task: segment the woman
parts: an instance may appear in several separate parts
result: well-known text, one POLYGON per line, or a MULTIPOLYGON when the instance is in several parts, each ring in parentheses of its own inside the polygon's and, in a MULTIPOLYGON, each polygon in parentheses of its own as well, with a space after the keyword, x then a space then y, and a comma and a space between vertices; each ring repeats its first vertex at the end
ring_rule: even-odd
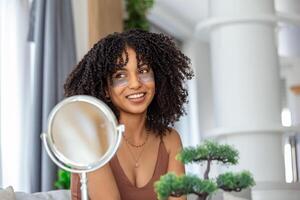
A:
MULTIPOLYGON (((110 162, 103 167, 88 174, 89 197, 93 200, 114 200, 118 199, 127 200, 151 200, 156 199, 153 184, 162 175, 168 172, 179 174, 185 173, 184 165, 175 159, 176 154, 181 150, 182 146, 179 134, 174 129, 170 128, 184 113, 183 104, 187 102, 187 91, 184 86, 184 80, 192 78, 193 72, 189 66, 190 60, 177 49, 173 41, 168 37, 162 34, 151 33, 140 30, 132 30, 122 33, 114 33, 100 40, 84 57, 69 76, 65 85, 65 96, 70 96, 84 94, 96 97, 108 104, 115 114, 119 122, 125 125, 125 130, 121 144, 116 154, 110 162)), ((73 174, 71 187, 72 199, 80 199, 80 185, 78 175, 73 174)))

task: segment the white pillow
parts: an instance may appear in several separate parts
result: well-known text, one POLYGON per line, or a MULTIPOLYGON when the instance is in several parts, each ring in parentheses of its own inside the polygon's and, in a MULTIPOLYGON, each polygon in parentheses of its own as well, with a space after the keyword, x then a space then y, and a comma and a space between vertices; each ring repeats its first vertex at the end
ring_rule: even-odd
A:
MULTIPOLYGON (((71 198, 70 190, 55 190, 46 192, 30 193, 32 194, 21 192, 16 192, 16 200, 70 200, 71 198)), ((0 199, 2 200, 1 197, 0 199)))
POLYGON ((0 199, 3 200, 13 200, 17 199, 15 197, 14 191, 12 186, 10 186, 5 189, 1 189, 0 187, 0 199))
POLYGON ((43 199, 39 197, 35 197, 34 194, 27 193, 23 192, 15 192, 16 200, 43 200, 43 199))
POLYGON ((35 197, 47 200, 69 200, 71 199, 71 195, 70 190, 54 190, 52 191, 36 193, 33 194, 35 197))

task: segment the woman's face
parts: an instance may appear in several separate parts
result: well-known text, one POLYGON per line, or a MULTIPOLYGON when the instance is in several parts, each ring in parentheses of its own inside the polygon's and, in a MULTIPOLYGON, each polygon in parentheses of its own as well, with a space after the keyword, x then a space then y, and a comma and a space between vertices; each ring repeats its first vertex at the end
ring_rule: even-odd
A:
MULTIPOLYGON (((151 102, 154 96, 155 92, 155 85, 154 74, 151 68, 146 65, 140 66, 138 68, 138 63, 136 58, 136 54, 134 50, 128 47, 126 50, 128 54, 128 61, 127 65, 120 69, 116 71, 108 82, 108 90, 107 92, 111 100, 115 107, 119 110, 120 114, 124 113, 137 114, 144 114, 147 110, 147 108, 151 102)), ((125 61, 125 54, 123 54, 125 61)))

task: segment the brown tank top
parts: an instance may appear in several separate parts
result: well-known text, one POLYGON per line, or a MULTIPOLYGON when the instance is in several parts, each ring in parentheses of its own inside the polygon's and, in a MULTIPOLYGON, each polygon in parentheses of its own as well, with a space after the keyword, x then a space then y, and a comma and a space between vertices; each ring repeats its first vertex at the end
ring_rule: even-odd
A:
MULTIPOLYGON (((162 140, 161 140, 157 157, 157 159, 153 175, 149 182, 144 186, 139 188, 133 185, 129 180, 122 168, 116 155, 112 159, 110 162, 110 166, 114 175, 119 191, 122 200, 156 200, 157 198, 156 194, 154 190, 154 182, 159 180, 160 176, 165 174, 167 172, 169 157, 168 153, 162 140)), ((80 187, 80 180, 78 175, 73 174, 71 183, 72 185, 72 200, 81 200, 80 187)))

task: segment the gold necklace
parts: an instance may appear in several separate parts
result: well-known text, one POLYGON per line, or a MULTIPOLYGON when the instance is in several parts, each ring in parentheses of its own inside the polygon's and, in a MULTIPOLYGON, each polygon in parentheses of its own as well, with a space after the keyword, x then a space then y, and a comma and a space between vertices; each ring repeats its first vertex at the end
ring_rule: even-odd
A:
POLYGON ((122 134, 123 138, 125 139, 126 143, 133 147, 138 148, 139 148, 143 147, 146 143, 148 139, 149 135, 149 133, 146 134, 146 139, 145 140, 142 144, 136 145, 130 142, 128 138, 126 138, 125 134, 122 134))
POLYGON ((132 157, 134 162, 135 162, 135 168, 138 168, 140 166, 139 161, 143 152, 144 152, 145 147, 144 144, 145 146, 146 141, 143 145, 144 147, 143 148, 139 154, 137 158, 136 159, 133 153, 130 148, 129 144, 126 142, 126 145, 128 149, 130 154, 131 154, 132 157))

